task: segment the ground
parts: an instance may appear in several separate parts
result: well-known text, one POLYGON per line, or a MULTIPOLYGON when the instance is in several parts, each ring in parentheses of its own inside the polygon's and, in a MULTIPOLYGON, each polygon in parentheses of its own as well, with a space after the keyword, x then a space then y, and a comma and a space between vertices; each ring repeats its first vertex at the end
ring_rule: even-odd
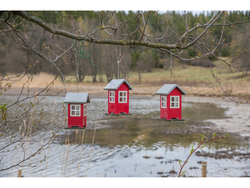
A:
POLYGON ((249 120, 250 116, 250 103, 238 104, 238 105, 228 99, 224 99, 217 97, 202 97, 188 96, 184 96, 182 101, 199 102, 206 102, 213 103, 219 106, 227 109, 226 114, 226 115, 230 117, 226 119, 214 119, 207 120, 212 123, 216 124, 218 129, 227 131, 232 132, 238 133, 243 136, 250 136, 250 124, 249 120))
MULTIPOLYGON (((163 69, 154 69, 151 73, 142 73, 142 78, 143 82, 139 85, 138 80, 138 75, 134 72, 130 72, 129 77, 129 82, 133 88, 130 92, 130 97, 138 97, 142 96, 147 97, 159 97, 155 94, 165 83, 176 83, 188 94, 183 97, 183 101, 202 102, 207 102, 214 103, 222 107, 227 108, 226 115, 230 116, 231 118, 219 120, 208 120, 214 123, 221 129, 224 128, 226 123, 226 128, 233 132, 239 132, 246 135, 250 135, 250 125, 248 121, 250 117, 250 104, 245 101, 250 98, 249 77, 242 76, 242 72, 231 73, 229 69, 222 63, 216 60, 215 63, 214 71, 224 86, 227 90, 232 89, 233 91, 232 95, 239 105, 225 97, 219 85, 212 76, 210 68, 182 65, 176 62, 173 71, 173 76, 170 78, 170 71, 163 69), (240 101, 244 103, 240 105, 240 101)), ((91 76, 86 76, 83 83, 78 83, 78 92, 88 92, 91 98, 101 96, 106 97, 108 93, 104 88, 108 83, 91 83, 91 76)), ((37 93, 46 87, 54 78, 54 76, 45 73, 41 73, 37 75, 32 75, 33 79, 31 83, 26 85, 21 94, 27 94, 28 90, 30 94, 37 93)), ((3 95, 16 95, 20 94, 21 88, 28 80, 27 76, 20 81, 11 82, 11 88, 6 91, 0 90, 3 95)), ((60 92, 58 95, 65 95, 65 91, 62 82, 57 78, 49 92, 51 94, 56 94, 60 92)), ((66 86, 67 92, 77 92, 77 87, 76 82, 72 81, 70 82, 66 82, 66 86)), ((1 86, 5 86, 7 82, 3 82, 1 86)), ((45 90, 41 95, 46 95, 45 90)))
MULTIPOLYGON (((138 95, 154 95, 157 90, 165 84, 177 84, 188 94, 186 95, 217 97, 224 97, 222 89, 212 74, 210 68, 182 64, 176 61, 175 60, 171 77, 170 69, 159 69, 161 68, 154 69, 150 72, 141 73, 141 84, 139 81, 137 72, 133 71, 129 72, 127 80, 134 89, 130 92, 131 96, 138 95)), ((222 62, 218 61, 212 63, 216 66, 212 68, 215 75, 217 77, 225 91, 232 90, 231 96, 238 97, 244 100, 246 99, 250 100, 250 84, 249 86, 250 77, 245 75, 241 72, 234 69, 229 70, 229 67, 222 62)), ((87 92, 91 95, 106 95, 107 92, 102 89, 107 85, 106 77, 102 72, 98 72, 97 77, 98 83, 93 83, 91 75, 85 76, 83 82, 79 83, 79 92, 87 92), (101 76, 103 78, 103 82, 99 82, 101 76)), ((46 87, 54 78, 54 76, 45 73, 41 73, 37 75, 32 75, 33 79, 29 86, 37 89, 46 87)), ((5 92, 0 90, 3 94, 14 94, 18 93, 23 84, 27 82, 27 76, 20 81, 10 82, 12 91, 5 92)), ((66 76, 66 85, 67 91, 76 92, 76 83, 74 73, 70 76, 66 76)), ((64 89, 59 77, 54 83, 53 91, 64 89)), ((8 82, 3 82, 1 87, 5 86, 8 82)), ((221 58, 226 60, 228 58, 222 57, 221 58)), ((230 64, 230 59, 226 61, 230 64)))

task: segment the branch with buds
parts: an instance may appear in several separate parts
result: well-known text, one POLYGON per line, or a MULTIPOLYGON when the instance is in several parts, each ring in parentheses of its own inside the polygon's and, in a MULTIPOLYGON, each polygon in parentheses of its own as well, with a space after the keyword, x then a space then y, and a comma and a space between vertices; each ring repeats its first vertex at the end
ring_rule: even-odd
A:
POLYGON ((181 160, 179 158, 179 163, 180 167, 181 167, 179 172, 178 177, 180 177, 184 175, 185 171, 183 171, 183 167, 187 164, 189 159, 196 151, 197 150, 200 148, 204 148, 206 143, 216 140, 220 140, 225 138, 229 135, 227 134, 224 136, 215 137, 218 135, 215 133, 213 133, 213 137, 212 138, 208 140, 204 140, 205 137, 204 133, 202 136, 201 134, 201 141, 199 145, 194 149, 194 147, 193 145, 190 151, 190 153, 186 160, 183 164, 181 164, 181 160))

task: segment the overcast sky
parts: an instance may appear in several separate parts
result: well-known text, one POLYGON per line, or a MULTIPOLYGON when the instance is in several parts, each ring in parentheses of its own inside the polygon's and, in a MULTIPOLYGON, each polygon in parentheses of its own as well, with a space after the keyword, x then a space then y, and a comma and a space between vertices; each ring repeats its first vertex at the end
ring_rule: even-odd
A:
POLYGON ((154 1, 146 0, 91 0, 72 0, 68 1, 56 0, 44 0, 39 3, 34 3, 34 0, 14 0, 10 1, 2 1, 1 3, 0 10, 160 10, 160 12, 164 12, 164 10, 192 10, 193 14, 203 12, 200 10, 250 10, 250 5, 249 0, 239 0, 235 1, 215 0, 204 1, 198 0, 179 0, 175 1, 163 0, 152 0, 154 1))

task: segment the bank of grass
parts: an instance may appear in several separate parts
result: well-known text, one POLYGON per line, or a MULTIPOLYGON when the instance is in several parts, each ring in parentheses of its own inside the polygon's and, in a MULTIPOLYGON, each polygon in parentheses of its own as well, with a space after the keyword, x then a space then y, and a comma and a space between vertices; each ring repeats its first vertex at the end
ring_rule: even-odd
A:
MULTIPOLYGON (((141 85, 161 85, 164 83, 176 83, 181 86, 211 87, 216 88, 220 86, 216 81, 211 72, 210 68, 186 65, 184 67, 180 64, 176 63, 175 64, 172 71, 172 77, 170 71, 171 70, 159 69, 155 69, 149 73, 142 73, 142 79, 141 85)), ((222 84, 227 87, 241 86, 243 87, 249 85, 250 77, 243 76, 243 73, 237 72, 231 73, 229 67, 222 62, 218 61, 213 62, 217 66, 212 68, 214 73, 222 84)), ((135 84, 139 84, 138 74, 135 72, 130 73, 130 82, 135 84)), ((235 71, 237 70, 232 70, 235 71)))
MULTIPOLYGON (((211 72, 210 68, 188 65, 182 65, 176 62, 175 61, 172 71, 172 77, 169 69, 169 70, 157 68, 152 70, 151 72, 141 73, 141 84, 139 81, 138 73, 135 71, 130 71, 128 81, 132 84, 144 86, 154 86, 161 85, 167 83, 175 83, 181 86, 209 87, 219 87, 219 85, 216 81, 211 72)), ((249 85, 250 77, 246 76, 241 72, 238 72, 233 68, 234 73, 231 72, 228 66, 224 63, 220 61, 216 61, 213 63, 217 66, 212 68, 219 81, 225 86, 228 87, 240 86, 244 87, 249 85)), ((92 83, 92 76, 85 76, 83 83, 92 83)), ((75 78, 71 76, 67 76, 69 80, 70 78, 70 82, 75 82, 75 78)), ((107 82, 106 76, 103 73, 103 83, 107 82)), ((97 77, 98 83, 100 80, 100 73, 97 77)))
MULTIPOLYGON (((150 72, 142 73, 141 76, 141 84, 139 81, 138 73, 134 71, 130 71, 128 80, 130 84, 136 87, 143 88, 143 91, 136 94, 145 94, 144 91, 148 94, 153 94, 153 92, 150 92, 150 87, 160 87, 164 84, 177 84, 187 90, 189 94, 201 96, 224 96, 220 86, 216 80, 213 76, 210 68, 188 65, 183 65, 175 61, 172 72, 172 77, 170 70, 162 69, 158 68, 154 69, 150 72), (149 90, 145 88, 149 86, 149 90)), ((214 61, 215 66, 212 69, 226 91, 231 89, 234 91, 232 95, 245 97, 250 95, 250 77, 243 74, 243 73, 233 69, 234 73, 231 72, 228 66, 224 63, 220 61, 214 61)), ((83 83, 88 83, 92 84, 92 76, 86 76, 83 83)), ((107 80, 105 75, 103 75, 103 84, 99 83, 94 84, 96 85, 106 85, 107 80)), ((74 77, 70 82, 75 82, 74 77)), ((98 74, 97 79, 99 81, 100 74, 99 76, 98 74)), ((136 91, 133 91, 135 95, 136 91)), ((230 63, 230 59, 228 62, 230 63)))

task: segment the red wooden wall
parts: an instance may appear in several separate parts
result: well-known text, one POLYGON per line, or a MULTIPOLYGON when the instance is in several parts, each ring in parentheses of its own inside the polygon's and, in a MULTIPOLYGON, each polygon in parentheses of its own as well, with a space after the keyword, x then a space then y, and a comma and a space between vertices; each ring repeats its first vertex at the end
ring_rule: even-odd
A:
POLYGON ((85 104, 69 103, 68 106, 68 127, 71 128, 73 126, 79 126, 79 128, 81 128, 86 127, 87 123, 87 103, 85 103, 86 105, 86 116, 84 116, 83 109, 83 105, 85 104), (81 116, 77 117, 78 116, 70 116, 70 106, 71 104, 78 105, 80 105, 81 109, 81 116))
POLYGON ((178 119, 182 119, 182 96, 181 91, 177 88, 176 88, 168 95, 167 95, 167 108, 162 108, 161 105, 161 96, 166 96, 166 95, 160 95, 160 118, 162 119, 163 117, 167 119, 178 118, 178 119), (179 108, 170 108, 170 96, 179 96, 179 108))
POLYGON ((108 113, 110 114, 112 111, 114 114, 118 114, 124 112, 127 114, 129 113, 129 87, 125 82, 116 90, 108 90, 108 113), (127 91, 127 103, 118 103, 119 97, 118 99, 119 95, 118 97, 119 94, 119 91, 127 91), (109 91, 115 91, 115 103, 110 103, 109 98, 110 98, 109 93, 109 91))

